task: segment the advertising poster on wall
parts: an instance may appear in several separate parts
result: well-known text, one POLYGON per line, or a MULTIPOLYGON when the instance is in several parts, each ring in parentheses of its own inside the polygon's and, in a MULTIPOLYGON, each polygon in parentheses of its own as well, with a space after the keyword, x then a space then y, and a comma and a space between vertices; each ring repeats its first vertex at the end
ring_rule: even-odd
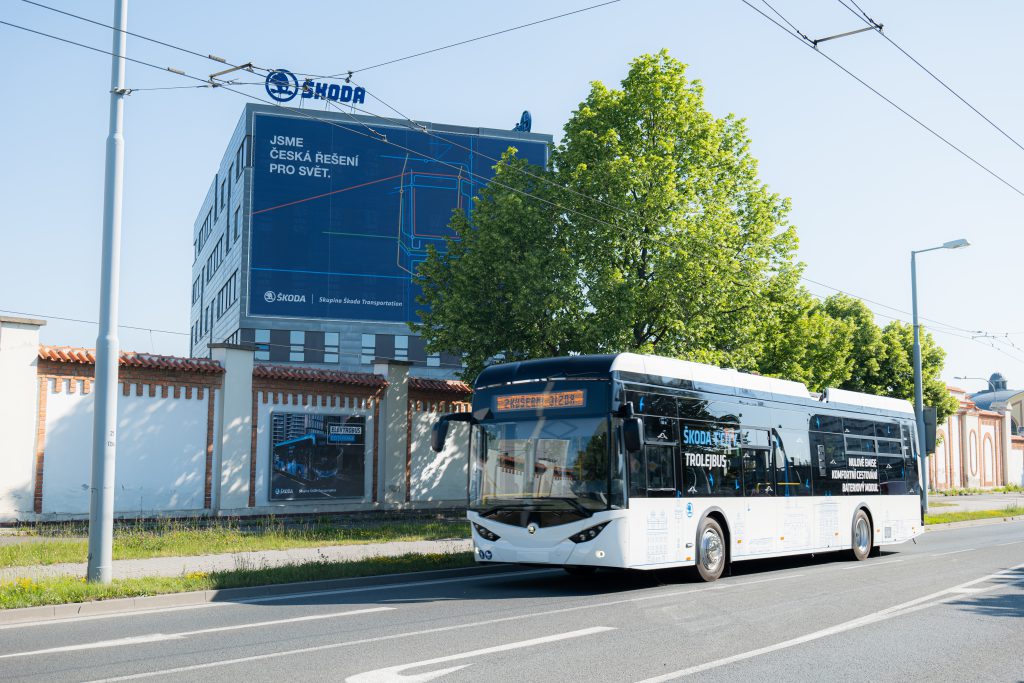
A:
POLYGON ((270 501, 317 500, 343 498, 363 498, 365 494, 364 476, 365 470, 366 416, 346 415, 322 415, 280 412, 272 414, 271 446, 270 501))

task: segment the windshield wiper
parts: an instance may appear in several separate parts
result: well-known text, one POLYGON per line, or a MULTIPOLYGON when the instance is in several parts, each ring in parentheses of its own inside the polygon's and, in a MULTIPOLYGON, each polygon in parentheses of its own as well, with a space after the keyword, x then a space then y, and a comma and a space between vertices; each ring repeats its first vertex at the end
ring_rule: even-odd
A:
POLYGON ((567 503, 579 512, 587 517, 593 516, 593 511, 580 503, 579 503, 577 499, 569 497, 547 497, 542 500, 553 500, 567 503))
POLYGON ((549 501, 556 501, 566 503, 575 510, 587 518, 593 516, 593 511, 580 503, 575 498, 567 497, 535 497, 533 498, 521 498, 514 501, 510 500, 490 507, 485 511, 480 513, 483 516, 488 516, 496 512, 503 510, 530 510, 541 509, 545 507, 543 504, 549 501))

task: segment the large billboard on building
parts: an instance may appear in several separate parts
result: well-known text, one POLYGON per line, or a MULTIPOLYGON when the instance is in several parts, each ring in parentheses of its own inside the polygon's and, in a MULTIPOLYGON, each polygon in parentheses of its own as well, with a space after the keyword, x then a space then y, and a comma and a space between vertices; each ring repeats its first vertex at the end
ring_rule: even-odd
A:
POLYGON ((331 122, 302 115, 254 113, 249 315, 403 322, 415 320, 417 289, 410 279, 430 246, 444 252, 444 238, 454 234, 447 228, 453 209, 470 207, 472 198, 493 174, 494 161, 511 146, 533 164, 544 165, 548 154, 544 142, 441 131, 431 133, 399 127, 371 127, 359 122, 331 122))

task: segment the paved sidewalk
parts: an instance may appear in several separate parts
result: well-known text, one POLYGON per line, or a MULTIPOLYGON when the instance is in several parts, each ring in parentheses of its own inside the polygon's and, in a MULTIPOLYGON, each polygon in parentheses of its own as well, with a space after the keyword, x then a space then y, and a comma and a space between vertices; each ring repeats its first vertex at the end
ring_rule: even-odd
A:
MULTIPOLYGON (((464 552, 473 549, 470 539, 448 539, 432 541, 415 541, 274 550, 182 557, 168 557, 132 560, 114 560, 113 579, 153 576, 179 576, 186 573, 260 568, 323 561, 349 561, 414 553, 423 554, 464 552)), ((84 576, 86 572, 86 563, 23 566, 0 569, 0 580, 10 580, 18 578, 43 578, 61 575, 84 576)))
POLYGON ((959 496, 945 496, 937 494, 930 494, 928 500, 930 514, 939 514, 943 513, 988 510, 1000 510, 1010 506, 1024 506, 1024 493, 996 493, 994 494, 982 494, 959 496))

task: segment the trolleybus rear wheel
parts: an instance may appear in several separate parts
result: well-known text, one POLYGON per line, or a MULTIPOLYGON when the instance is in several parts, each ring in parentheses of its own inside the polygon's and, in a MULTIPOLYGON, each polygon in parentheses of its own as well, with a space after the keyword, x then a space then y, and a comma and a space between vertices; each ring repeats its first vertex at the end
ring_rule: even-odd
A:
POLYGON ((696 566, 701 579, 709 582, 717 580, 724 572, 727 562, 727 551, 724 534, 721 527, 717 521, 711 518, 706 518, 701 523, 697 533, 696 566))
POLYGON ((872 552, 873 544, 873 533, 870 520, 864 510, 860 508, 857 512, 854 517, 852 529, 852 538, 851 555, 853 559, 859 561, 866 560, 872 552))

